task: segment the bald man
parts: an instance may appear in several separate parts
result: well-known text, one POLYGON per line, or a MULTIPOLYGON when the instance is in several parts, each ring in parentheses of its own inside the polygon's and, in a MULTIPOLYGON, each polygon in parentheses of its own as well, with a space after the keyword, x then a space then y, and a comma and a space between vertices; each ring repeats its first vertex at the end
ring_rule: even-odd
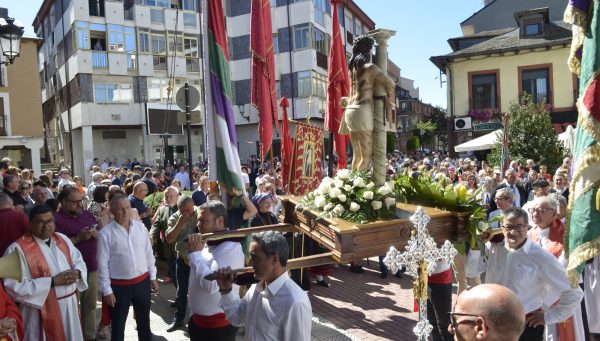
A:
POLYGON ((454 334, 454 339, 468 341, 472 340, 501 341, 517 341, 525 326, 525 314, 523 306, 517 296, 508 288, 495 284, 481 284, 462 292, 457 298, 456 304, 451 314, 451 323, 447 329, 454 334))
POLYGON ((144 182, 138 181, 133 188, 133 193, 128 197, 132 208, 136 209, 140 218, 145 226, 149 231, 151 228, 151 219, 152 213, 151 208, 144 203, 144 199, 148 192, 147 186, 144 182))

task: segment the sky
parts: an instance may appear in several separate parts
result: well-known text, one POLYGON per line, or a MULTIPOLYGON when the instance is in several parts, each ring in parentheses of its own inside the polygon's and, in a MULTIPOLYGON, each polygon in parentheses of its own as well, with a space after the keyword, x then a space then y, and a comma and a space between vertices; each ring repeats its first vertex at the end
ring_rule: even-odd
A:
MULTIPOLYGON (((407 78, 415 80, 415 86, 419 87, 421 101, 446 108, 446 84, 440 87, 439 70, 429 61, 430 57, 449 53, 451 50, 447 42, 449 38, 461 36, 460 23, 482 7, 482 0, 477 0, 354 0, 375 23, 376 27, 389 29, 397 31, 396 35, 389 40, 389 55, 391 60, 401 68, 401 76, 407 78)), ((20 21, 25 26, 27 35, 35 36, 31 24, 43 0, 0 0, 0 7, 8 8, 10 16, 20 21)))

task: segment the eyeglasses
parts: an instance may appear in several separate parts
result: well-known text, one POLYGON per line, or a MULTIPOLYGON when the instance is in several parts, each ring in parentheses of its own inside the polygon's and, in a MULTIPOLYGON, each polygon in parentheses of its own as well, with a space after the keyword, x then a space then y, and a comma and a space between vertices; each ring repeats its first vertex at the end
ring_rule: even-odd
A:
POLYGON ((541 215, 543 214, 547 211, 555 211, 554 209, 550 208, 540 208, 534 209, 536 208, 532 208, 528 209, 528 211, 530 214, 534 214, 532 213, 536 212, 541 215))
POLYGON ((83 200, 72 200, 66 199, 66 201, 71 203, 74 204, 82 204, 83 202, 83 200))
POLYGON ((501 224, 501 227, 506 230, 508 231, 511 230, 518 231, 522 231, 526 226, 527 225, 519 224, 514 225, 506 224, 501 224))
POLYGON ((457 328, 459 324, 464 323, 475 323, 475 321, 473 320, 469 320, 467 319, 458 321, 456 320, 456 316, 462 316, 479 317, 483 317, 480 315, 474 314, 460 313, 452 312, 448 312, 451 321, 452 331, 457 328))
POLYGON ((502 196, 498 197, 495 197, 494 200, 496 201, 501 200, 505 200, 509 198, 507 197, 502 196))

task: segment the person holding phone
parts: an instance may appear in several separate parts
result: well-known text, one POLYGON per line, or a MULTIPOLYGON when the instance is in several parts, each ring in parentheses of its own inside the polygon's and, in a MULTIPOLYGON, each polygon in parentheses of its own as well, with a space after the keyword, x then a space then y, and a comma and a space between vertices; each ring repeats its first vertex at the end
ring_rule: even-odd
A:
POLYGON ((83 196, 79 190, 73 186, 65 186, 59 194, 57 198, 61 205, 59 210, 55 215, 56 227, 56 231, 64 234, 69 237, 71 241, 81 253, 87 268, 87 277, 88 289, 82 292, 80 296, 81 314, 84 338, 86 340, 91 340, 96 338, 96 309, 98 285, 98 273, 97 275, 98 264, 96 255, 98 242, 98 230, 91 228, 98 223, 92 213, 83 209, 83 196))

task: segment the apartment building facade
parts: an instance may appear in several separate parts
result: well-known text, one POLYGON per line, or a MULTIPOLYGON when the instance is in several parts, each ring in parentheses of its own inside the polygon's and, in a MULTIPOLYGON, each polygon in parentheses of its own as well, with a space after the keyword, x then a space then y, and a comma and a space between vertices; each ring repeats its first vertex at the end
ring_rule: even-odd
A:
MULTIPOLYGON (((43 106, 43 119, 51 161, 56 162, 60 159, 72 160, 75 174, 86 175, 89 182, 89 168, 95 158, 108 159, 119 164, 125 159, 161 163, 166 157, 170 162, 186 159, 186 137, 177 117, 180 110, 173 99, 178 90, 187 82, 200 90, 202 84, 200 51, 201 39, 200 9, 196 0, 44 0, 33 23, 36 35, 44 40, 38 50, 40 87, 43 106), (164 145, 164 135, 168 134, 168 146, 164 145)), ((191 132, 193 161, 202 156, 203 144, 201 125, 194 125, 191 132)))

